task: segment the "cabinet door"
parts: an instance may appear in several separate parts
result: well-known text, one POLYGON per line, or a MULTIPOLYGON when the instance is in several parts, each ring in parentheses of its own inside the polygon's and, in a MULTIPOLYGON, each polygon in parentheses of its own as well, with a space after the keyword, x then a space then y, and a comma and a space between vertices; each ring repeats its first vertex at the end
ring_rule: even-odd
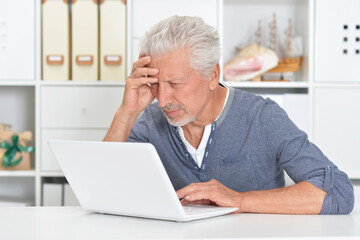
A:
POLYGON ((32 0, 13 0, 9 1, 1 1, 0 12, 0 80, 34 80, 35 78, 34 74, 35 70, 35 57, 34 53, 35 45, 35 38, 34 40, 35 32, 35 2, 32 0))
POLYGON ((360 130, 359 126, 360 120, 360 88, 330 88, 321 87, 314 89, 314 141, 329 159, 335 163, 340 169, 345 171, 349 176, 351 178, 360 178, 360 130))
POLYGON ((360 0, 317 0, 315 6, 315 81, 324 82, 360 82, 360 13, 359 15, 360 4, 360 0))
POLYGON ((42 128, 108 128, 110 125, 116 110, 121 104, 123 95, 124 87, 66 87, 41 87, 41 124, 42 128))
POLYGON ((73 140, 96 141, 101 141, 105 136, 107 129, 89 130, 67 129, 46 129, 42 130, 41 137, 41 171, 61 171, 60 167, 48 145, 48 140, 73 140))

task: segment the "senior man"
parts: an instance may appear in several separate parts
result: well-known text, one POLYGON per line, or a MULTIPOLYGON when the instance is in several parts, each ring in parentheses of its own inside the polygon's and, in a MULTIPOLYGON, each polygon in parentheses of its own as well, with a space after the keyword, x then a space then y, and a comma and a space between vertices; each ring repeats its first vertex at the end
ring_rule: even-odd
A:
POLYGON ((219 83, 220 73, 219 61, 220 53, 219 38, 216 30, 203 22, 200 18, 173 16, 158 23, 148 31, 142 41, 139 58, 133 65, 132 72, 126 81, 125 91, 122 104, 117 111, 104 141, 148 142, 153 144, 157 150, 179 198, 183 204, 194 203, 237 207, 239 212, 302 214, 345 214, 352 211, 354 203, 353 187, 346 174, 338 169, 318 148, 307 139, 307 135, 296 127, 284 111, 274 102, 246 92, 227 87, 219 83), (285 188, 284 171, 297 183, 285 188), (158 101, 152 104, 155 97, 158 101))

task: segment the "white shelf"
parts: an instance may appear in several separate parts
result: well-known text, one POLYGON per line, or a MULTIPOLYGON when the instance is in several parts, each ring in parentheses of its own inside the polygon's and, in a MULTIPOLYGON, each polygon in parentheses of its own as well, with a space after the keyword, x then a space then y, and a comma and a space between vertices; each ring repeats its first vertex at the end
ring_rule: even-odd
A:
POLYGON ((36 82, 34 81, 15 80, 10 80, 6 81, 0 81, 0 86, 35 86, 36 84, 36 82))
POLYGON ((125 81, 72 81, 68 80, 70 81, 41 81, 40 84, 42 86, 125 86, 125 81))
POLYGON ((344 83, 339 82, 333 83, 328 83, 330 82, 322 83, 318 83, 318 82, 313 84, 314 87, 318 87, 333 88, 360 88, 360 83, 354 83, 356 82, 350 83, 352 82, 344 83))
POLYGON ((42 171, 41 173, 40 171, 40 176, 43 177, 64 177, 64 174, 62 172, 58 171, 42 171))
POLYGON ((25 170, 21 171, 13 170, 3 170, 1 171, 0 172, 0 177, 35 177, 35 171, 33 170, 25 170))
POLYGON ((309 87, 309 83, 307 82, 263 82, 265 81, 257 82, 246 81, 242 82, 235 82, 223 81, 223 82, 226 86, 238 88, 307 88, 309 87))

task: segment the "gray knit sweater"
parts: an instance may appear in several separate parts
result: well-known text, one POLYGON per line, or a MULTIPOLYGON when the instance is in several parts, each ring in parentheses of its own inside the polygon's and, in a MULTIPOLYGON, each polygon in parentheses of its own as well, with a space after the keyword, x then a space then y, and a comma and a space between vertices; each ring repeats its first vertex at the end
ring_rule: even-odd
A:
POLYGON ((298 129, 283 110, 274 101, 229 87, 230 92, 227 103, 218 119, 212 123, 212 128, 205 152, 201 167, 199 168, 194 160, 188 152, 178 133, 177 128, 169 124, 157 103, 150 105, 137 120, 132 129, 128 141, 133 142, 148 142, 154 145, 170 178, 175 190, 182 188, 193 182, 203 182, 215 179, 232 189, 240 192, 278 188, 283 187, 285 183, 284 176, 285 170, 295 183, 306 181, 311 183, 327 192, 322 209, 321 214, 344 214, 352 211, 354 204, 354 197, 353 186, 345 173, 341 171, 313 144, 308 139, 306 133, 298 129))

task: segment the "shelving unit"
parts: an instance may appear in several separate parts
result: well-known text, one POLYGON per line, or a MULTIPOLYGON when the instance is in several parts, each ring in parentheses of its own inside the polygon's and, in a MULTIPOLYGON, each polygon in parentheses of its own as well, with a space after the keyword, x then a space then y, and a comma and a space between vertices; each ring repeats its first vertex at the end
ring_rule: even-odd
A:
POLYGON ((0 177, 35 177, 35 172, 34 170, 18 171, 13 171, 3 170, 5 171, 0 171, 0 177))
MULTIPOLYGON (((346 146, 360 146, 360 131, 355 123, 360 119, 360 106, 348 100, 340 104, 333 114, 331 108, 323 115, 324 104, 321 93, 330 101, 332 91, 343 93, 351 92, 356 101, 360 101, 353 92, 360 93, 360 80, 332 82, 320 81, 316 78, 317 62, 320 54, 317 50, 319 46, 316 19, 319 5, 325 2, 330 6, 341 0, 151 0, 128 0, 127 5, 127 73, 131 71, 133 61, 139 56, 138 44, 146 29, 158 21, 172 15, 194 15, 199 16, 218 29, 221 36, 222 50, 221 68, 235 53, 235 46, 241 46, 252 37, 256 24, 260 18, 264 23, 276 12, 279 19, 279 28, 284 28, 284 19, 292 18, 294 23, 294 32, 304 38, 304 56, 303 69, 296 74, 296 82, 223 82, 228 86, 264 95, 305 94, 308 100, 306 104, 308 119, 308 131, 309 139, 319 145, 325 153, 330 152, 329 158, 342 168, 341 161, 345 161, 344 170, 348 170, 351 160, 340 158, 342 151, 350 151, 347 147, 336 153, 336 141, 346 146), (341 124, 347 125, 346 133, 349 138, 336 140, 337 135, 325 136, 326 130, 335 128, 333 119, 328 119, 331 124, 327 124, 324 115, 335 119, 341 105, 347 106, 340 112, 348 117, 355 112, 355 118, 348 125, 346 121, 341 124), (352 133, 351 127, 355 129, 352 133)), ((0 197, 7 193, 9 197, 31 202, 37 206, 41 206, 42 186, 44 179, 64 177, 46 145, 46 139, 53 138, 99 140, 104 136, 116 109, 120 104, 126 80, 116 82, 42 81, 41 76, 41 0, 28 1, 34 6, 34 59, 31 63, 34 70, 34 76, 26 79, 16 78, 3 80, 0 74, 0 110, 4 113, 5 104, 16 111, 7 111, 7 118, 1 117, 0 122, 13 124, 13 129, 17 131, 31 130, 34 134, 36 152, 33 161, 33 171, 0 171, 0 197), (83 107, 75 102, 65 104, 66 100, 77 96, 77 92, 83 94, 84 103, 98 95, 103 106, 108 106, 107 110, 97 108, 105 117, 96 117, 90 104, 83 107), (85 116, 92 116, 94 121, 89 121, 85 116), (65 111, 60 115, 55 111, 65 111), (64 121, 58 121, 61 115, 64 121), (68 113, 63 109, 69 109, 68 113), (75 115, 77 119, 71 119, 75 115)), ((360 178, 360 172, 350 171, 350 177, 355 181, 360 178)), ((350 149, 351 154, 357 157, 360 153, 357 149, 350 149)), ((355 163, 353 169, 360 169, 360 165, 355 163)), ((346 4, 352 4, 352 0, 345 0, 346 4)), ((0 9, 0 27, 2 21, 0 9)), ((343 17, 339 14, 339 22, 343 17)), ((342 22, 336 27, 342 27, 342 22)))

